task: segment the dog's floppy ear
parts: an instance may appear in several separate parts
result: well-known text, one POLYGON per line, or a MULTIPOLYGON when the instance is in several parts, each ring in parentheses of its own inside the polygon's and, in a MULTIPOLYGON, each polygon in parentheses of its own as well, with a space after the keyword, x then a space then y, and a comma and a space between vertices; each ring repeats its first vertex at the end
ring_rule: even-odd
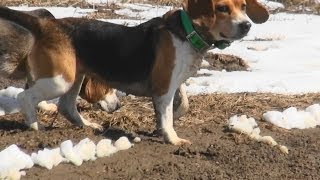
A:
POLYGON ((204 25, 208 26, 209 25, 214 24, 215 16, 213 0, 184 0, 182 4, 183 8, 188 14, 195 24, 204 25))
POLYGON ((260 24, 266 22, 268 20, 269 16, 268 10, 261 4, 255 0, 246 0, 247 5, 247 9, 246 11, 249 18, 255 23, 260 24))

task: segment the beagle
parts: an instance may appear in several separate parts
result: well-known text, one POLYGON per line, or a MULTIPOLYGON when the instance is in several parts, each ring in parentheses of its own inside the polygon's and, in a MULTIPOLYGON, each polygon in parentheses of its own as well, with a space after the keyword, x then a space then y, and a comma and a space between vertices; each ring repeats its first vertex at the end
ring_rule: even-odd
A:
MULTIPOLYGON (((14 66, 12 67, 4 66, 0 66, 0 71, 2 70, 6 74, 10 74, 10 77, 14 79, 26 78, 26 73, 27 71, 23 63, 19 65, 19 68, 15 68, 18 63, 24 59, 26 59, 32 47, 33 43, 33 36, 29 31, 22 27, 10 21, 0 19, 0 62, 7 61, 11 61, 14 66), (10 69, 15 70, 14 72, 10 72, 10 69)), ((116 94, 116 90, 110 87, 105 83, 95 78, 86 76, 84 80, 80 91, 79 96, 84 99, 90 103, 96 104, 103 110, 110 113, 116 110, 120 107, 120 102, 116 94)), ((184 90, 178 90, 175 97, 174 110, 174 117, 177 118, 181 116, 187 112, 188 108, 188 101, 187 96, 184 90)), ((32 11, 22 11, 22 12, 41 18, 55 18, 48 10, 44 9, 37 9, 32 11)), ((39 103, 38 107, 43 110, 54 111, 58 108, 53 104, 48 104, 44 102, 39 103)), ((28 89, 28 84, 26 84, 25 88, 28 89)), ((2 65, 8 65, 7 63, 2 65)))
MULTIPOLYGON (((15 68, 17 64, 21 61, 25 61, 32 47, 33 43, 33 36, 29 31, 22 27, 10 21, 0 19, 0 62, 7 61, 11 61, 14 66, 13 67, 3 66, 0 67, 0 72, 1 70, 5 73, 11 69, 16 70, 13 72, 8 72, 11 78, 15 79, 26 78, 25 72, 26 74, 25 66, 21 63, 19 68, 15 68)), ((116 94, 116 90, 111 88, 105 84, 91 77, 86 77, 82 85, 81 90, 79 96, 87 101, 91 103, 98 104, 105 111, 110 113, 116 110, 120 107, 120 102, 116 94)), ((22 12, 41 18, 55 18, 48 10, 44 9, 37 9, 32 11, 22 11, 22 12)), ((44 110, 55 110, 56 108, 51 106, 53 105, 44 103, 39 103, 39 107, 44 110)), ((25 88, 28 88, 28 84, 26 84, 25 88)))
POLYGON ((203 55, 213 45, 221 48, 228 42, 243 38, 249 32, 251 25, 246 15, 255 23, 262 23, 268 20, 269 14, 267 10, 255 0, 183 0, 183 10, 171 10, 161 17, 154 18, 135 27, 129 27, 96 20, 71 18, 57 19, 42 19, 3 7, 0 8, 0 17, 10 20, 24 27, 33 33, 35 41, 26 63, 33 83, 31 87, 17 96, 22 107, 22 111, 27 125, 34 129, 39 129, 35 110, 36 104, 41 101, 60 97, 58 109, 69 121, 79 126, 85 125, 95 128, 101 129, 102 127, 81 117, 76 108, 76 98, 79 92, 84 78, 86 74, 107 82, 113 88, 135 95, 152 97, 158 129, 162 134, 166 142, 176 145, 190 144, 190 141, 179 137, 173 127, 173 100, 176 91, 187 78, 196 73, 201 63, 203 55))

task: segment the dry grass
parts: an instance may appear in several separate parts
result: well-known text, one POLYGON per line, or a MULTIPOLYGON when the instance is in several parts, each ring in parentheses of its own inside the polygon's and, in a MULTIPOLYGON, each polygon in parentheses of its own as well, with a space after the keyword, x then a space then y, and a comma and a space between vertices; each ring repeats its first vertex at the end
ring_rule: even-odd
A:
MULTIPOLYGON (((93 6, 85 2, 85 0, 1 0, 0 5, 9 6, 25 5, 34 6, 70 6, 87 7, 91 7, 93 6)), ((147 3, 161 5, 179 6, 181 5, 181 1, 179 0, 122 0, 122 2, 131 3, 147 3)), ((109 5, 113 5, 111 4, 106 4, 109 5)))
POLYGON ((283 3, 285 7, 285 11, 288 11, 294 13, 305 13, 320 14, 320 4, 315 3, 315 0, 273 0, 277 2, 283 3))
MULTIPOLYGON (((85 0, 1 0, 0 5, 10 6, 15 5, 15 6, 19 5, 38 6, 75 6, 85 8, 92 8, 93 6, 85 2, 85 0)), ((284 11, 286 11, 294 13, 307 13, 320 14, 320 4, 316 4, 313 0, 274 0, 274 1, 282 3, 286 6, 284 11)), ((181 0, 122 0, 122 2, 131 3, 147 3, 157 5, 166 5, 178 7, 181 6, 181 0)), ((110 4, 106 5, 109 6, 110 4)))
POLYGON ((226 70, 227 72, 234 71, 246 71, 250 68, 249 67, 245 60, 237 56, 224 54, 212 53, 207 53, 204 58, 205 60, 209 62, 210 66, 208 69, 219 70, 217 71, 226 70))
MULTIPOLYGON (((190 109, 187 114, 175 121, 176 124, 182 126, 192 126, 196 124, 208 123, 208 122, 221 124, 220 123, 225 124, 228 119, 232 116, 245 114, 259 121, 262 121, 262 114, 267 111, 273 110, 277 110, 281 111, 291 106, 299 108, 305 108, 310 105, 320 102, 320 94, 318 93, 299 95, 283 95, 267 93, 268 94, 250 93, 244 93, 226 94, 221 94, 200 95, 189 97, 190 105, 190 109)), ((123 97, 121 100, 123 106, 115 112, 111 114, 98 110, 99 109, 93 110, 90 104, 80 103, 79 107, 83 115, 99 122, 103 122, 104 127, 117 127, 128 130, 130 132, 137 132, 141 130, 152 132, 155 128, 155 122, 153 106, 150 98, 141 98, 123 97)), ((268 123, 263 124, 266 128, 278 131, 280 129, 273 126, 268 123)))

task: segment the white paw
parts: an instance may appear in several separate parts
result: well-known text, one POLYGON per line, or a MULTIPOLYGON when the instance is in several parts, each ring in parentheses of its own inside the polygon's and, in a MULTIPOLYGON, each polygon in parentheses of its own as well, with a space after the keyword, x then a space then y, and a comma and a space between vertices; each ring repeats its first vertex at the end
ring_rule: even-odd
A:
POLYGON ((43 101, 38 104, 38 108, 45 111, 49 111, 54 112, 58 110, 56 109, 58 109, 56 104, 50 103, 45 102, 47 101, 43 101))
POLYGON ((173 139, 175 140, 168 140, 168 142, 174 145, 191 145, 192 144, 191 141, 190 141, 186 139, 178 138, 173 139))

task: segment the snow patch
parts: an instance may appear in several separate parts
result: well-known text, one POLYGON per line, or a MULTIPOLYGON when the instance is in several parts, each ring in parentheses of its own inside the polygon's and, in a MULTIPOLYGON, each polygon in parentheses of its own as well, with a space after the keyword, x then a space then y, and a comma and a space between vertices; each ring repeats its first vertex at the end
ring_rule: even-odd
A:
POLYGON ((228 121, 228 125, 229 129, 238 133, 247 135, 252 139, 269 145, 272 147, 276 147, 283 153, 288 154, 288 150, 287 147, 280 145, 270 136, 261 136, 260 133, 260 129, 254 118, 247 118, 247 116, 245 115, 241 115, 240 117, 236 115, 234 116, 232 116, 228 121))
POLYGON ((0 160, 1 158, 0 165, 0 179, 19 179, 22 177, 21 176, 25 175, 25 172, 20 170, 32 168, 34 164, 30 156, 22 151, 17 147, 18 146, 14 144, 1 151, 0 154, 0 160))
POLYGON ((109 156, 117 152, 119 150, 111 143, 113 142, 109 139, 103 139, 99 141, 97 145, 96 150, 97 157, 104 157, 109 156))
POLYGON ((304 109, 306 110, 299 110, 295 107, 290 107, 286 109, 282 112, 278 111, 269 111, 263 114, 263 118, 264 120, 273 124, 279 127, 287 129, 291 129, 295 128, 300 129, 304 129, 313 128, 319 125, 320 125, 320 105, 318 104, 314 104, 304 109))
POLYGON ((55 166, 59 165, 61 162, 65 162, 68 161, 64 158, 62 156, 60 153, 60 148, 56 148, 51 150, 46 148, 42 149, 44 150, 40 150, 36 153, 32 153, 31 155, 31 158, 34 163, 42 167, 44 167, 50 170, 51 169, 55 166))

